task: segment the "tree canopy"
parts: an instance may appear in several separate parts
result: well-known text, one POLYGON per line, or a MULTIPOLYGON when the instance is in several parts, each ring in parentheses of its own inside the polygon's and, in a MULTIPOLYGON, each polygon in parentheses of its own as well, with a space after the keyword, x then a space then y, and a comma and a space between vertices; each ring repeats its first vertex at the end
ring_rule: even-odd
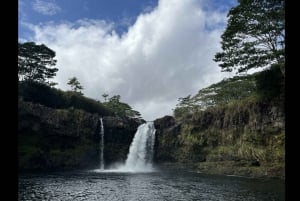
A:
POLYGON ((202 89, 194 96, 189 95, 186 97, 178 99, 179 103, 175 107, 174 114, 177 118, 183 114, 192 113, 204 110, 211 106, 222 105, 232 102, 232 101, 241 100, 252 95, 256 93, 257 89, 256 82, 256 78, 259 74, 255 74, 251 75, 241 76, 236 76, 232 78, 225 79, 219 82, 202 89))
MULTIPOLYGON (((133 118, 141 118, 141 114, 137 111, 133 110, 129 105, 120 101, 121 96, 119 95, 115 95, 110 98, 108 98, 110 99, 106 102, 102 104, 107 108, 113 113, 118 116, 125 116, 133 118)), ((107 96, 105 97, 108 97, 108 93, 107 96)))
POLYGON ((56 64, 57 60, 54 59, 55 55, 55 52, 43 44, 38 45, 33 42, 26 42, 24 43, 18 43, 18 75, 19 81, 33 81, 35 82, 49 84, 49 85, 53 84, 48 81, 48 79, 53 78, 58 70, 58 69, 54 67, 56 64))
POLYGON ((285 0, 239 0, 238 5, 230 10, 228 14, 228 23, 225 32, 221 35, 222 40, 221 43, 223 52, 217 52, 213 61, 220 62, 219 66, 222 68, 222 71, 232 71, 233 69, 237 69, 237 73, 245 72, 252 68, 266 67, 275 64, 279 65, 283 76, 285 73, 285 0))
POLYGON ((107 97, 110 96, 106 93, 103 93, 102 96, 103 97, 105 102, 107 101, 107 97))
POLYGON ((72 77, 72 79, 71 77, 67 83, 69 86, 70 84, 70 86, 74 92, 78 92, 81 93, 81 91, 83 88, 83 87, 80 83, 76 77, 72 77))

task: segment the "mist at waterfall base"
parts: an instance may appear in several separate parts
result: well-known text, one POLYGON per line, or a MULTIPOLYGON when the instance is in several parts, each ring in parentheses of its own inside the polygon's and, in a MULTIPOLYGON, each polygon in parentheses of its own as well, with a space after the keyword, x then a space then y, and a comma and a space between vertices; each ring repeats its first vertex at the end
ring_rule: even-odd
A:
POLYGON ((134 136, 132 143, 131 143, 129 151, 125 164, 118 164, 112 165, 110 169, 104 169, 102 165, 104 164, 103 159, 103 149, 104 145, 102 136, 104 135, 103 125, 102 118, 101 121, 101 159, 101 165, 100 169, 93 170, 91 171, 98 172, 130 172, 134 173, 147 172, 154 172, 155 170, 152 163, 154 151, 155 135, 155 128, 153 122, 147 122, 139 126, 134 136))

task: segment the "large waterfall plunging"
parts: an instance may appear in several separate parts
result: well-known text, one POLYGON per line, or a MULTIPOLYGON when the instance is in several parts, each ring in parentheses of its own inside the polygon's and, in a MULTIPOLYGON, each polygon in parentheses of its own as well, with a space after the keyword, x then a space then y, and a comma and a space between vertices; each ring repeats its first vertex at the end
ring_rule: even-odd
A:
POLYGON ((130 147, 128 156, 124 166, 120 168, 121 171, 136 172, 148 172, 153 170, 152 163, 153 155, 154 151, 155 135, 155 130, 153 122, 148 122, 139 126, 137 131, 134 137, 130 147))
POLYGON ((139 126, 136 132, 130 147, 129 152, 125 164, 120 166, 116 166, 112 169, 104 169, 103 153, 104 145, 104 132, 102 119, 100 119, 101 125, 101 168, 92 171, 97 172, 102 172, 100 173, 107 172, 153 172, 154 170, 152 163, 153 156, 154 152, 155 134, 156 130, 155 130, 153 122, 148 122, 143 124, 139 126))
POLYGON ((100 119, 100 123, 101 127, 100 132, 101 137, 100 146, 100 169, 103 170, 104 170, 104 154, 103 156, 104 148, 104 130, 103 121, 101 117, 100 119))

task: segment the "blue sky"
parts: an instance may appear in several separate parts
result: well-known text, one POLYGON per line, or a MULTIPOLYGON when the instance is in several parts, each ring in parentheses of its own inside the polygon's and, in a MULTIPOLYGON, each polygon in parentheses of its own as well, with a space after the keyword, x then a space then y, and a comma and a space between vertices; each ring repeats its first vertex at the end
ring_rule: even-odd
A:
POLYGON ((45 44, 56 52, 58 72, 54 80, 58 83, 57 87, 66 90, 70 89, 67 82, 70 77, 76 76, 83 86, 85 95, 103 101, 102 94, 107 93, 111 95, 121 95, 121 101, 127 102, 135 109, 139 111, 146 120, 150 120, 171 114, 179 97, 184 97, 190 94, 194 95, 200 89, 231 75, 227 73, 221 73, 217 64, 212 60, 215 53, 220 50, 220 37, 226 26, 226 15, 230 8, 236 4, 236 0, 19 0, 19 41, 32 41, 45 44))
POLYGON ((132 24, 141 12, 148 12, 156 6, 157 6, 158 0, 19 0, 19 22, 19 38, 25 38, 30 35, 30 31, 20 24, 20 22, 29 22, 35 24, 43 23, 51 21, 57 22, 64 21, 74 21, 85 18, 92 19, 101 19, 106 21, 115 23, 116 27, 116 31, 120 34, 127 30, 128 25, 132 24))
MULTIPOLYGON (((139 14, 152 11, 158 4, 158 0, 19 0, 19 38, 25 39, 30 37, 32 33, 27 27, 22 25, 24 22, 27 23, 37 24, 51 22, 71 21, 72 22, 77 20, 86 18, 91 19, 99 19, 114 23, 115 27, 114 28, 117 33, 121 34, 127 31, 129 26, 134 23, 139 14)), ((228 9, 236 4, 236 0, 212 0, 209 4, 204 5, 205 9, 218 9, 221 11, 227 11, 228 9)))

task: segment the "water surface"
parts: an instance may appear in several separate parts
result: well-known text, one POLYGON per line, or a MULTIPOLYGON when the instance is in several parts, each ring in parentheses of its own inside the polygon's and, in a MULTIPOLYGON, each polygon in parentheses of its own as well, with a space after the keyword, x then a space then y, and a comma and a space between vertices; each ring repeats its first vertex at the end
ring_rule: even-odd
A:
POLYGON ((285 190, 284 185, 284 181, 272 179, 257 179, 227 176, 216 176, 196 173, 182 172, 164 172, 142 173, 92 172, 94 171, 77 171, 75 172, 45 173, 41 174, 23 174, 19 175, 19 188, 18 192, 19 200, 64 200, 68 201, 87 200, 91 201, 95 200, 112 201, 175 201, 192 200, 215 201, 279 201, 284 200, 284 196, 285 190))

